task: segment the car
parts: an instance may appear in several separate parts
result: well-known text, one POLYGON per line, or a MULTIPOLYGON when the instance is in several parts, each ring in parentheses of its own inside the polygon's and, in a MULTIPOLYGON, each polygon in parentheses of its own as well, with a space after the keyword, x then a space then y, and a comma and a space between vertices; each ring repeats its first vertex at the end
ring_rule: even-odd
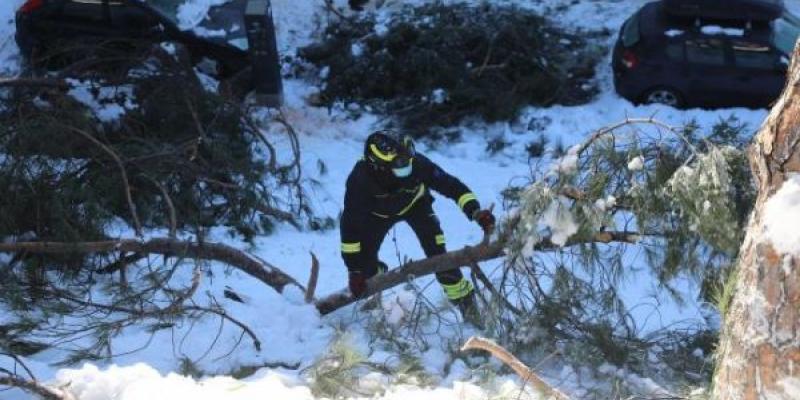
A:
MULTIPOLYGON (((206 17, 196 26, 181 26, 179 15, 185 0, 26 0, 16 13, 16 41, 28 65, 52 67, 54 59, 62 59, 81 44, 116 46, 126 52, 131 46, 173 43, 179 44, 188 51, 191 62, 223 81, 232 81, 248 90, 253 89, 263 104, 270 106, 280 105, 282 97, 282 85, 273 24, 269 0, 234 0, 210 8, 206 17)), ((101 67, 106 60, 92 58, 83 61, 101 67)))
POLYGON ((800 34, 800 18, 787 11, 781 0, 661 0, 645 4, 622 25, 612 53, 612 65, 615 89, 621 96, 636 104, 659 103, 679 108, 688 107, 732 107, 739 106, 757 108, 769 106, 780 94, 785 84, 787 68, 795 44, 800 34))

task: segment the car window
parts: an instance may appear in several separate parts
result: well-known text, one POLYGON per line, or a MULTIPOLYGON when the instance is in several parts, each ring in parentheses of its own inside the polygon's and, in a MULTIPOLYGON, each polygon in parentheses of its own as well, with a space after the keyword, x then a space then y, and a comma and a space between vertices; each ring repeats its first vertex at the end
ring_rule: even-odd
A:
POLYGON ((622 31, 622 42, 625 47, 630 47, 636 44, 640 40, 639 19, 639 12, 637 12, 627 20, 623 26, 622 31))
POLYGON ((741 67, 773 70, 777 64, 778 60, 778 55, 772 51, 770 47, 762 44, 744 41, 734 41, 732 44, 736 65, 741 67))
POLYGON ((791 54, 794 48, 796 42, 800 36, 800 18, 786 11, 782 16, 774 21, 773 44, 783 53, 787 55, 791 54))
POLYGON ((708 39, 690 39, 685 42, 686 52, 686 57, 688 62, 693 64, 719 66, 723 66, 726 64, 725 57, 725 52, 722 40, 710 38, 708 39))

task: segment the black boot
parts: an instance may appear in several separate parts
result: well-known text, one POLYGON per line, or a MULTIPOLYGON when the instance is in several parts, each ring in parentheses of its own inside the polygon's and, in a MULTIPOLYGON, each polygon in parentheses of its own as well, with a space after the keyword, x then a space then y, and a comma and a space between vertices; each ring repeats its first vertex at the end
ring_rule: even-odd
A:
POLYGON ((464 320, 480 330, 484 330, 484 325, 478 308, 476 304, 474 292, 470 292, 468 295, 456 300, 452 301, 458 308, 464 320))

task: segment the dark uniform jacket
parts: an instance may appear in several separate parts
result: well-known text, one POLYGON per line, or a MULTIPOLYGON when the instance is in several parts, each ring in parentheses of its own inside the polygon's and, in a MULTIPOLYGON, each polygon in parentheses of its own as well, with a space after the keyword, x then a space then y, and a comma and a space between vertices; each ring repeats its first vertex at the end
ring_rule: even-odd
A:
MULTIPOLYGON (((391 172, 375 170, 364 160, 358 161, 347 180, 344 207, 341 223, 342 249, 343 255, 356 254, 361 251, 361 242, 370 236, 370 231, 374 225, 392 224, 405 218, 418 207, 429 207, 433 199, 430 192, 431 189, 455 201, 470 220, 480 205, 475 196, 466 185, 418 152, 414 157, 411 176, 404 178, 397 178, 391 172)), ((359 270, 358 257, 343 257, 349 270, 359 270)), ((433 222, 439 225, 434 216, 433 222)))

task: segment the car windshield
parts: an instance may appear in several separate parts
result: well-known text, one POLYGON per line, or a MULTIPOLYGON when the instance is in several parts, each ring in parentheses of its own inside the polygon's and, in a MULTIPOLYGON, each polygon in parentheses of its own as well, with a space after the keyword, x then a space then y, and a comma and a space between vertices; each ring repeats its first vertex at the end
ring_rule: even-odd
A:
POLYGON ((784 12, 784 14, 779 18, 775 20, 774 31, 774 45, 783 53, 787 55, 791 54, 794 48, 796 42, 800 36, 800 18, 788 12, 784 12))
POLYGON ((191 31, 197 35, 218 42, 225 42, 246 50, 247 43, 243 27, 244 11, 246 0, 227 0, 212 2, 219 4, 209 7, 209 1, 185 0, 144 0, 150 7, 166 18, 172 21, 179 29, 191 31))

